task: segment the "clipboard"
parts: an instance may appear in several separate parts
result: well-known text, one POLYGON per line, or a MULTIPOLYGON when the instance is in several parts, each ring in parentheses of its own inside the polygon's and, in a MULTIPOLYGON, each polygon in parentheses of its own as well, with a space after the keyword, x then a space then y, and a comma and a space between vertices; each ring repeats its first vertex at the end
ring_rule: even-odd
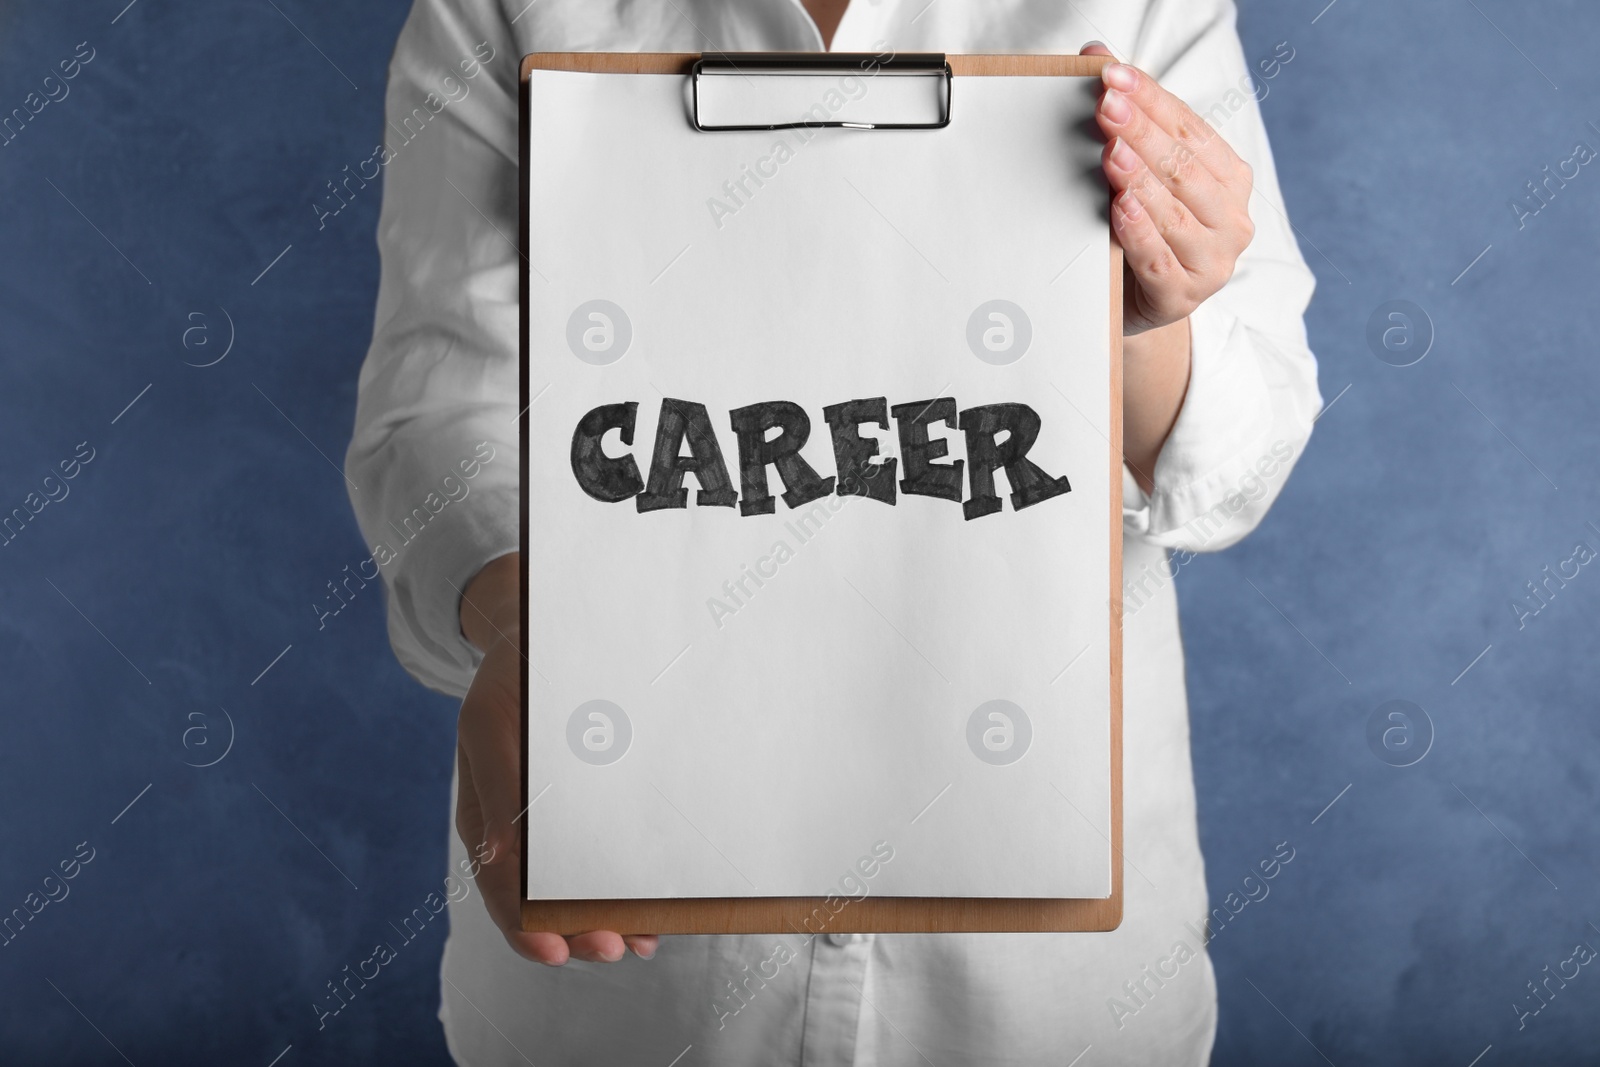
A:
MULTIPOLYGON (((570 934, 605 928, 625 933, 708 934, 813 932, 817 915, 827 915, 826 932, 1109 932, 1120 924, 1123 906, 1121 571, 1121 326, 1123 270, 1121 250, 1112 236, 1108 263, 1109 421, 1101 435, 1109 446, 1107 634, 1109 678, 1109 813, 1110 893, 1103 897, 1032 897, 864 895, 839 911, 829 911, 829 896, 720 896, 529 899, 528 819, 523 819, 522 928, 570 934)), ((524 57, 521 67, 520 171, 521 335, 522 359, 521 389, 522 611, 527 620, 530 606, 530 411, 539 398, 529 374, 531 277, 537 250, 529 247, 531 202, 529 196, 531 77, 533 71, 673 75, 684 78, 684 120, 710 138, 720 129, 777 129, 828 126, 865 127, 860 136, 872 136, 875 128, 926 128, 935 137, 958 105, 964 80, 985 77, 1097 78, 1107 57, 1046 55, 921 55, 892 57, 886 64, 943 78, 942 115, 915 126, 799 118, 778 124, 702 125, 700 79, 714 73, 731 74, 747 83, 773 72, 837 71, 870 57, 852 54, 539 53, 524 57)), ((525 646, 522 686, 523 806, 526 814, 540 798, 529 790, 530 662, 525 646)))

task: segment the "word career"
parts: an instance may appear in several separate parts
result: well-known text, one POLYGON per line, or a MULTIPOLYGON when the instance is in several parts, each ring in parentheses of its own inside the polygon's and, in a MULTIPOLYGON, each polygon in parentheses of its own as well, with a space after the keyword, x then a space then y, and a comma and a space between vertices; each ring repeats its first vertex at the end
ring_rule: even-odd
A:
POLYGON ((955 398, 945 397, 888 407, 885 396, 847 401, 824 408, 839 476, 822 477, 800 454, 810 435, 811 422, 803 407, 788 401, 771 401, 734 409, 728 414, 737 444, 740 490, 734 489, 705 405, 672 398, 663 399, 646 483, 632 454, 608 455, 601 441, 614 429, 625 446, 633 445, 638 403, 629 401, 596 407, 580 419, 571 442, 571 467, 581 489, 596 500, 613 504, 633 497, 638 513, 688 507, 684 476, 692 473, 699 483, 696 506, 738 507, 742 516, 774 514, 776 500, 769 491, 767 467, 775 468, 784 489, 782 499, 791 510, 828 495, 863 496, 893 506, 896 502, 896 469, 902 466, 898 492, 960 502, 966 521, 1002 511, 994 474, 1004 468, 1015 511, 1070 492, 1068 478, 1051 476, 1027 458, 1042 424, 1036 411, 1021 403, 1000 403, 957 410, 955 398), (874 425, 887 431, 891 415, 897 424, 900 457, 880 457, 878 439, 861 436, 861 426, 874 425), (929 426, 940 423, 965 434, 966 460, 938 462, 948 454, 948 441, 929 436, 929 426), (969 492, 963 504, 963 467, 969 492))

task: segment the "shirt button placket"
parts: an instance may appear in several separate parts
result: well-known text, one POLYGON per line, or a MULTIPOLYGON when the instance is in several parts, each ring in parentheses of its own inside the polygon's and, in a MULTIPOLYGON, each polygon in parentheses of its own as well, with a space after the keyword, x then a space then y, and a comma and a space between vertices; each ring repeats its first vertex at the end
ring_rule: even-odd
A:
POLYGON ((856 1036, 874 935, 833 933, 814 939, 810 974, 807 989, 801 1067, 836 1067, 854 1062, 856 1036))

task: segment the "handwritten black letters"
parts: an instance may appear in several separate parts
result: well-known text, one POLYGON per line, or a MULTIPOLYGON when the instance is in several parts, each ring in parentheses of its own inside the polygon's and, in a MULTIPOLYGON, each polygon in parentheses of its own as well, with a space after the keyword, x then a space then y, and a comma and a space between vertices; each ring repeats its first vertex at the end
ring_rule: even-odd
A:
POLYGON ((662 401, 646 480, 632 453, 608 454, 602 440, 613 430, 628 448, 634 443, 638 404, 632 401, 597 406, 579 419, 571 443, 571 467, 578 483, 591 498, 611 504, 633 499, 638 513, 689 507, 685 475, 696 477, 695 506, 737 507, 741 516, 771 515, 776 507, 767 469, 775 469, 786 508, 795 509, 827 495, 862 496, 893 506, 899 494, 927 496, 959 503, 966 521, 1001 512, 1004 503, 996 490, 995 471, 1004 469, 1015 511, 1071 492, 1068 478, 1049 474, 1027 457, 1042 427, 1039 415, 1024 403, 998 403, 959 410, 953 396, 889 406, 885 397, 850 400, 823 408, 823 417, 829 427, 837 474, 825 478, 800 454, 811 433, 811 419, 800 405, 787 401, 767 401, 728 412, 736 450, 739 484, 735 486, 706 406, 670 397, 662 401), (879 440, 861 434, 863 425, 888 430, 891 417, 897 426, 899 457, 880 456, 879 440), (948 441, 929 430, 940 425, 964 434, 966 459, 948 460, 948 441))

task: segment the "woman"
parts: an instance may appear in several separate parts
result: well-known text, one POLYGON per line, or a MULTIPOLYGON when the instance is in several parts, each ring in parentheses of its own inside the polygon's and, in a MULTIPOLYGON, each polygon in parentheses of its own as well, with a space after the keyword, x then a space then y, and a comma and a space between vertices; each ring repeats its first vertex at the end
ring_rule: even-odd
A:
POLYGON ((452 503, 388 564, 390 634, 400 660, 424 684, 465 697, 460 718, 454 868, 475 871, 479 895, 452 903, 440 1014, 452 1052, 461 1064, 1069 1064, 1205 1064, 1215 1029, 1215 985, 1203 943, 1207 906, 1192 787, 1181 642, 1166 550, 1220 550, 1260 522, 1308 438, 1320 400, 1301 318, 1314 286, 1286 219, 1229 0, 909 0, 533 0, 417 0, 392 61, 388 101, 391 135, 381 227, 383 282, 347 466, 362 527, 375 540, 393 515, 406 514, 459 458, 492 452, 466 497, 452 503), (729 985, 770 951, 770 938, 528 934, 518 930, 519 667, 517 419, 516 81, 519 56, 534 51, 836 51, 1069 52, 1093 35, 1139 66, 1109 65, 1097 114, 1113 201, 1112 226, 1126 253, 1125 366, 1125 922, 1110 935, 837 935, 813 939, 805 955, 730 1013, 729 985), (449 74, 458 88, 419 131, 403 124, 449 74))

